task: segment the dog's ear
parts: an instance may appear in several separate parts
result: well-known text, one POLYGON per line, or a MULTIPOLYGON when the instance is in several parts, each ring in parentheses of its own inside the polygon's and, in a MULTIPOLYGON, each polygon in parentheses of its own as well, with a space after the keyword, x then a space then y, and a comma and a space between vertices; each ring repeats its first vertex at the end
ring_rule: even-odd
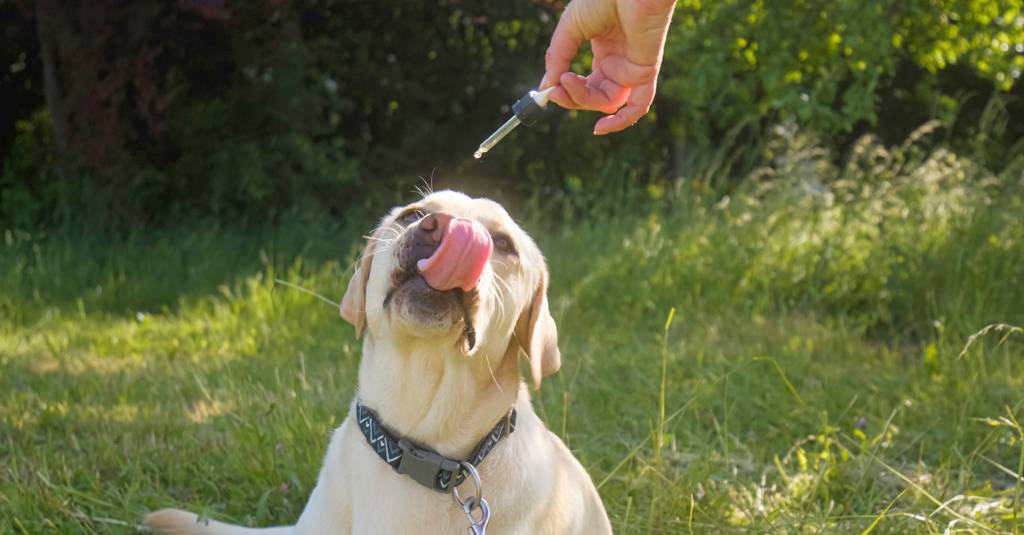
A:
POLYGON ((550 375, 558 371, 561 363, 558 345, 557 328, 549 309, 547 290, 548 274, 542 263, 542 274, 533 294, 530 306, 522 313, 517 323, 517 337, 529 360, 534 387, 539 388, 543 377, 550 375))
POLYGON ((365 328, 365 317, 366 287, 370 272, 375 243, 377 243, 376 237, 371 237, 364 248, 359 263, 351 277, 339 308, 341 317, 353 325, 356 330, 357 337, 361 337, 365 328))

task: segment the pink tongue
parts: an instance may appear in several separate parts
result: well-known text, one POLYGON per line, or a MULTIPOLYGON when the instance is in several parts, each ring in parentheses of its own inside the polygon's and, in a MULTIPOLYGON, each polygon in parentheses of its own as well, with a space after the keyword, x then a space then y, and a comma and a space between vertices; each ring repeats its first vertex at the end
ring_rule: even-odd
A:
POLYGON ((417 266, 428 285, 435 289, 443 291, 460 288, 466 291, 473 289, 477 284, 493 248, 491 237, 483 226, 471 220, 460 218, 453 218, 449 223, 442 238, 440 245, 431 257, 418 260, 417 266))

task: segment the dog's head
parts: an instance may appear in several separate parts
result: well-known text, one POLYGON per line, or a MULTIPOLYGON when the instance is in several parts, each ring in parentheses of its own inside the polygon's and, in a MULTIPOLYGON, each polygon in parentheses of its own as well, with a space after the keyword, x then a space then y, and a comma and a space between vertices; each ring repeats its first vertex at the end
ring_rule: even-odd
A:
POLYGON ((550 313, 546 295, 548 275, 544 258, 531 238, 519 227, 499 204, 487 199, 475 199, 454 191, 442 191, 430 194, 418 202, 393 209, 370 236, 341 304, 341 316, 355 326, 357 334, 396 341, 400 344, 450 347, 453 355, 471 356, 482 352, 486 358, 516 353, 520 347, 529 359, 534 383, 538 387, 543 376, 556 372, 560 366, 556 327, 550 313))

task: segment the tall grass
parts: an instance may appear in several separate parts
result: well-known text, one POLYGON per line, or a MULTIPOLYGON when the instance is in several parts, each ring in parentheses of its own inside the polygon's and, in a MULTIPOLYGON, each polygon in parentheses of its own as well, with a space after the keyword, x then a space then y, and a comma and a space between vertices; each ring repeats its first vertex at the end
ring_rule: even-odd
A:
MULTIPOLYGON (((561 435, 593 475, 618 533, 1021 533, 1024 461, 1024 284, 1024 197, 1018 177, 994 176, 954 153, 925 150, 917 135, 902 147, 885 147, 865 138, 841 167, 796 132, 781 130, 773 162, 728 197, 710 197, 701 181, 655 183, 645 195, 664 199, 632 204, 629 212, 593 205, 585 220, 533 228, 552 268, 552 303, 559 325, 564 368, 535 395, 535 406, 550 428, 561 435)), ((360 346, 333 306, 274 281, 283 280, 337 300, 343 290, 362 230, 305 222, 254 234, 191 227, 112 240, 87 232, 40 235, 6 232, 0 267, 0 532, 130 532, 143 511, 172 504, 233 521, 256 524, 294 521, 314 484, 329 431, 342 420, 355 383, 360 346)))

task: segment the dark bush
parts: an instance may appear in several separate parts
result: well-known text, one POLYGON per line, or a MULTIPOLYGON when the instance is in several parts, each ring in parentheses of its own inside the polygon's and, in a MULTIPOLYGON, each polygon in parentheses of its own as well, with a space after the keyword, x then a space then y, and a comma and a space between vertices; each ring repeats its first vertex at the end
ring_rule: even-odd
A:
MULTIPOLYGON (((595 208, 596 199, 647 188, 656 196, 664 180, 682 176, 723 188, 771 155, 764 141, 773 125, 790 122, 813 134, 840 159, 851 142, 868 131, 896 143, 927 120, 938 120, 944 130, 935 143, 950 144, 998 171, 1020 154, 1024 137, 1024 99, 1019 79, 1024 66, 1024 18, 1019 0, 840 2, 680 1, 669 41, 655 110, 628 133, 599 139, 590 135, 595 114, 556 111, 538 126, 520 130, 479 162, 470 158, 477 144, 510 115, 509 104, 539 81, 547 41, 563 3, 555 1, 490 2, 457 0, 370 2, 351 0, 271 0, 231 3, 220 0, 139 1, 0 0, 0 13, 11 22, 0 35, 0 56, 8 67, 0 82, 0 147, 4 161, 0 189, 0 223, 27 226, 87 223, 117 228, 166 224, 182 217, 204 217, 227 222, 262 222, 296 211, 343 214, 405 196, 422 179, 511 193, 558 215, 595 208)), ((585 71, 590 58, 584 50, 575 68, 585 71)))

